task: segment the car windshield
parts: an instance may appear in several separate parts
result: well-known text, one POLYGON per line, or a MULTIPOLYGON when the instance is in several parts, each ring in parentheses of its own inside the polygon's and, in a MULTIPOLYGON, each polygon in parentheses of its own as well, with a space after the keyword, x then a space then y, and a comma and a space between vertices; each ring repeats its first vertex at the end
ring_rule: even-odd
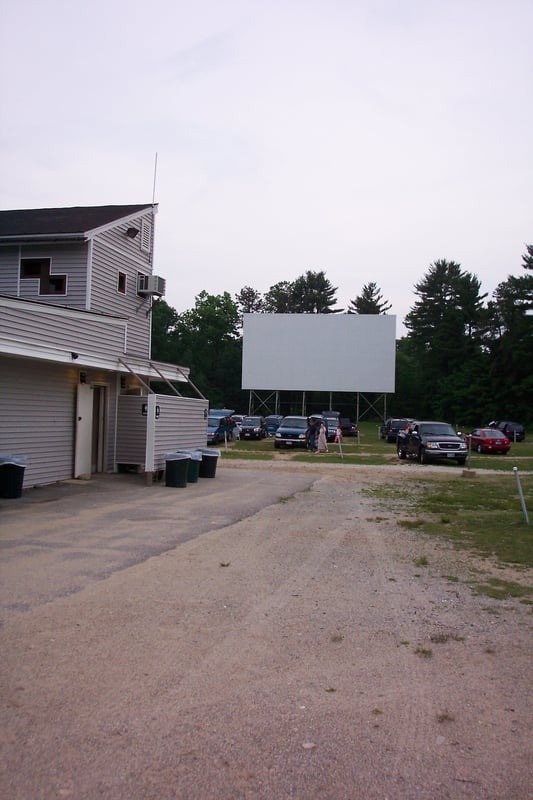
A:
POLYGON ((258 417, 244 417, 242 424, 245 425, 259 426, 260 424, 260 418, 258 417))
POLYGON ((299 418, 288 417, 282 420, 281 426, 284 427, 307 429, 307 420, 299 418))
POLYGON ((392 419, 390 422, 390 427, 395 428, 406 428, 408 423, 408 419, 392 419))
POLYGON ((503 439, 508 438, 501 431, 497 430, 491 430, 489 431, 483 431, 481 432, 483 437, 494 439, 499 439, 497 438, 503 439))
POLYGON ((439 436, 443 435, 452 436, 456 436, 456 433, 452 426, 446 423, 428 423, 420 426, 420 433, 427 435, 435 435, 439 436))
POLYGON ((211 427, 217 427, 221 423, 223 418, 219 417, 208 417, 208 426, 211 427))

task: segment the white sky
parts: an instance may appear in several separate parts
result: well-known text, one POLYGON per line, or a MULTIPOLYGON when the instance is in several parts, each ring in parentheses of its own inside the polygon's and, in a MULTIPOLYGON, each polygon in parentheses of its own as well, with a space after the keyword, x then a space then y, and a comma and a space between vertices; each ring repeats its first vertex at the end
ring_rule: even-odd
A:
POLYGON ((344 308, 370 280, 377 283, 400 323, 416 299, 412 289, 437 258, 454 260, 481 279, 483 291, 490 292, 510 274, 521 274, 521 256, 533 241, 532 206, 533 81, 532 0, 192 0, 127 1, 0 0, 0 207, 4 209, 152 202, 155 153, 158 157, 155 273, 167 278, 167 302, 179 312, 192 308, 199 291, 235 293, 248 284, 263 293, 280 280, 293 280, 307 270, 323 270, 337 291, 338 305, 344 308))

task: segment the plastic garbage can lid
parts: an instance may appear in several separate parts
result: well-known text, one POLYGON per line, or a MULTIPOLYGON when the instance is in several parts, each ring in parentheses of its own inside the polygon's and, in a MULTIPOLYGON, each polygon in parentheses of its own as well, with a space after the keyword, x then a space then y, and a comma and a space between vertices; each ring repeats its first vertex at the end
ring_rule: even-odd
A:
POLYGON ((178 453, 183 453, 187 455, 191 460, 196 461, 201 461, 202 459, 202 452, 198 450, 179 450, 178 453))
POLYGON ((165 460, 168 461, 173 461, 189 459, 189 455, 185 453, 181 452, 172 452, 174 453, 169 453, 165 454, 165 460))
POLYGON ((25 456, 10 454, 0 454, 0 464, 10 464, 18 466, 27 466, 27 457, 25 456))

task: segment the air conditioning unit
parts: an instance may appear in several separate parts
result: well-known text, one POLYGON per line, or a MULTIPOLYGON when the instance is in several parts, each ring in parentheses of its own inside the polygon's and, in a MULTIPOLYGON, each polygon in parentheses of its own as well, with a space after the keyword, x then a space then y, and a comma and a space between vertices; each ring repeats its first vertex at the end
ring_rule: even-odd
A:
POLYGON ((160 297, 165 294, 165 287, 166 283, 164 278, 153 275, 139 275, 138 282, 138 294, 144 296, 149 296, 151 295, 160 297))

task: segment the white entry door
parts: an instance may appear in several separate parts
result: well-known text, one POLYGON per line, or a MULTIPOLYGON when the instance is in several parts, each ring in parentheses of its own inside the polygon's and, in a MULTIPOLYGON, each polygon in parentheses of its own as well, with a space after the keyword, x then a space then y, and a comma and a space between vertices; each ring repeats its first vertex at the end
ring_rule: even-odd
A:
POLYGON ((76 422, 75 465, 74 473, 75 479, 83 475, 87 476, 91 476, 92 458, 92 437, 93 415, 93 389, 91 385, 79 383, 77 389, 76 422))

